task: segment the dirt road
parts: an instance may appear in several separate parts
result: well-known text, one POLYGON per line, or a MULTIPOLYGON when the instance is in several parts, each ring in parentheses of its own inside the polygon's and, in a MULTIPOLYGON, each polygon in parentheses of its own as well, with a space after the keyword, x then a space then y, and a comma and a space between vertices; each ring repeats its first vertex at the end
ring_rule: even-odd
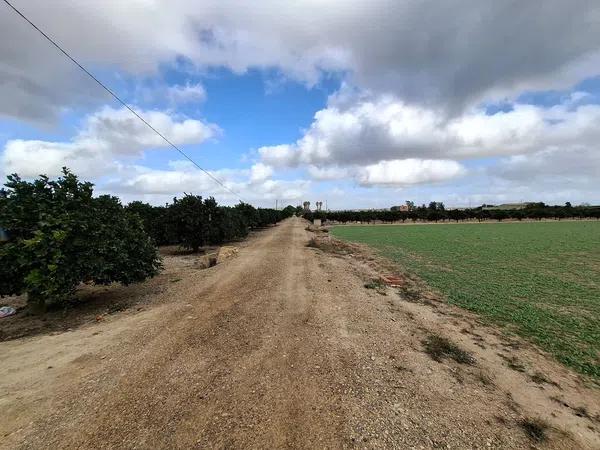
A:
POLYGON ((178 282, 168 284, 160 294, 171 300, 146 311, 129 314, 64 333, 0 342, 0 448, 531 448, 600 448, 598 390, 585 387, 578 378, 531 347, 505 338, 449 306, 407 301, 390 287, 382 294, 363 285, 376 271, 375 259, 338 255, 305 246, 310 236, 302 219, 291 219, 254 237, 234 258, 204 271, 182 271, 178 282), (424 351, 423 342, 433 333, 444 335, 475 356, 475 365, 463 365, 449 359, 436 362, 424 351), (508 352, 526 367, 522 372, 505 363, 508 352), (533 371, 543 372, 550 379, 531 381, 533 371))

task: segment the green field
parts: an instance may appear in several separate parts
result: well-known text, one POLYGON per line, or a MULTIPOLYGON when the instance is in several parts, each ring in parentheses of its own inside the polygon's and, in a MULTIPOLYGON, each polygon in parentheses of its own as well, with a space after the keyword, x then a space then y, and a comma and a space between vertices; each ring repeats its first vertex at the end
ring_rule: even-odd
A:
POLYGON ((343 239, 368 244, 420 277, 447 297, 449 302, 478 313, 492 322, 512 326, 515 332, 533 341, 565 364, 596 379, 600 378, 600 222, 583 221, 579 222, 417 225, 395 226, 340 226, 332 229, 333 236, 343 239))

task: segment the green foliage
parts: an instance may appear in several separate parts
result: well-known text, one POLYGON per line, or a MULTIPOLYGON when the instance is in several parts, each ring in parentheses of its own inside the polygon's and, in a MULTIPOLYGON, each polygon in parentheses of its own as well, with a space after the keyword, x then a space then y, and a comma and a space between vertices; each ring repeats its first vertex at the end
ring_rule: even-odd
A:
POLYGON ((142 221, 145 231, 154 241, 156 245, 165 245, 171 243, 168 236, 167 223, 166 219, 167 215, 167 208, 163 206, 158 206, 158 207, 139 201, 133 201, 126 206, 125 208, 132 213, 138 215, 142 221))
POLYGON ((242 202, 240 202, 235 208, 241 216, 243 226, 248 229, 252 229, 259 226, 259 219, 257 211, 252 205, 242 202))
POLYGON ((93 282, 103 284, 114 282, 133 283, 154 275, 161 267, 155 245, 179 244, 194 251, 205 245, 215 245, 246 237, 250 229, 266 227, 294 214, 297 208, 289 206, 282 211, 256 208, 244 202, 232 207, 219 206, 215 199, 186 194, 182 199, 175 198, 172 204, 156 207, 136 200, 123 208, 118 198, 109 196, 93 197, 92 184, 80 181, 65 168, 64 176, 53 182, 43 175, 33 182, 22 181, 16 174, 8 177, 7 189, 0 189, 0 228, 8 232, 11 240, 0 243, 0 262, 3 268, 3 277, 0 281, 0 295, 12 295, 27 292, 29 301, 41 309, 48 303, 62 302, 69 298, 81 282, 93 282))
POLYGON ((241 211, 237 208, 225 207, 221 208, 222 213, 220 225, 218 225, 219 229, 222 233, 221 240, 215 243, 220 243, 245 238, 248 234, 249 230, 241 211))
POLYGON ((167 229, 170 240, 177 242, 186 248, 196 251, 207 242, 207 236, 206 223, 208 218, 202 197, 187 194, 181 199, 175 198, 172 204, 168 207, 167 222, 167 229))
POLYGON ((28 294, 28 301, 35 307, 42 309, 49 303, 63 302, 70 297, 80 282, 92 282, 103 284, 118 282, 126 284, 141 281, 157 273, 160 267, 160 259, 148 236, 144 233, 141 219, 125 210, 117 198, 109 196, 93 197, 92 183, 79 182, 76 176, 63 168, 64 175, 54 182, 43 176, 32 182, 23 181, 16 175, 9 176, 5 189, 0 196, 0 226, 8 231, 10 241, 0 244, 0 263, 4 272, 0 284, 0 295, 28 294))
POLYGON ((291 205, 287 205, 281 212, 281 214, 283 218, 291 217, 296 214, 298 213, 298 209, 302 209, 299 207, 294 207, 291 205))
POLYGON ((336 227, 331 231, 336 237, 369 244, 418 275, 445 295, 450 302, 478 313, 495 323, 509 325, 511 329, 533 341, 567 365, 587 375, 600 378, 600 283, 600 223, 593 221, 571 222, 530 222, 526 223, 402 226, 367 226, 336 227))
POLYGON ((254 208, 251 204, 241 203, 233 207, 219 206, 213 197, 204 199, 200 196, 186 194, 180 199, 175 198, 172 204, 161 207, 157 207, 140 202, 132 202, 126 208, 133 213, 139 216, 143 223, 146 231, 154 240, 157 245, 177 244, 194 251, 205 245, 218 245, 226 242, 244 238, 248 235, 249 230, 272 225, 285 218, 290 217, 296 213, 296 208, 289 206, 281 211, 272 209, 254 208))
POLYGON ((307 220, 311 221, 315 218, 345 223, 352 222, 370 223, 374 221, 387 222, 424 221, 436 222, 441 221, 453 221, 474 220, 481 221, 494 220, 501 221, 509 219, 520 221, 524 219, 536 220, 549 219, 555 219, 560 220, 565 218, 576 219, 591 218, 600 219, 600 206, 588 206, 584 205, 573 207, 569 202, 564 206, 549 206, 542 203, 530 203, 520 209, 502 209, 488 205, 482 205, 481 207, 464 209, 446 209, 442 202, 432 202, 428 205, 415 206, 413 202, 407 202, 408 211, 400 211, 399 207, 393 207, 389 210, 337 211, 319 211, 302 213, 307 220))
POLYGON ((207 245, 217 245, 225 242, 243 238, 248 235, 249 229, 275 223, 280 219, 280 215, 274 210, 258 210, 249 204, 241 203, 234 207, 219 207, 213 197, 203 200, 201 196, 186 195, 181 199, 174 198, 173 204, 168 206, 165 218, 168 241, 180 244, 186 248, 196 251, 201 247, 207 245))

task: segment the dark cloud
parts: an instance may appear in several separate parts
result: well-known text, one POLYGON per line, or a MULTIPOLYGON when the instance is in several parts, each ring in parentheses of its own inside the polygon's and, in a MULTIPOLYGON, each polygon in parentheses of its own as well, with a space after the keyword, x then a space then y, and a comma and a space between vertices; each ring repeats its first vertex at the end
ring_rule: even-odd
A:
MULTIPOLYGON (((373 0, 329 2, 316 6, 314 2, 282 2, 271 0, 259 2, 174 0, 170 2, 138 3, 112 0, 77 2, 61 0, 46 3, 24 0, 17 5, 83 62, 91 66, 116 68, 131 74, 149 74, 162 64, 184 57, 197 67, 222 66, 239 73, 251 68, 279 68, 286 76, 311 84, 317 82, 322 71, 339 70, 346 72, 353 84, 376 93, 391 93, 408 102, 458 112, 467 104, 492 96, 509 95, 523 91, 570 85, 588 76, 597 75, 600 64, 600 4, 594 0, 548 0, 543 2, 502 0, 423 0, 373 0)), ((1 105, 0 114, 36 119, 54 114, 63 108, 102 93, 83 81, 65 59, 4 5, 0 23, 4 38, 0 42, 1 105)))

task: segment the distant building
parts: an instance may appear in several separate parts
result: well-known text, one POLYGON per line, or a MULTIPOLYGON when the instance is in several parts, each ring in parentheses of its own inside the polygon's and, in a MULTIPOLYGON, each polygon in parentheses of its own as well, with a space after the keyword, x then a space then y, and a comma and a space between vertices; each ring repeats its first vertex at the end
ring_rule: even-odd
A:
POLYGON ((391 211, 395 211, 408 212, 409 210, 409 206, 405 204, 404 205, 394 206, 391 207, 391 211))
POLYGON ((310 203, 309 201, 305 201, 304 203, 303 201, 303 208, 305 212, 310 212, 310 203))

